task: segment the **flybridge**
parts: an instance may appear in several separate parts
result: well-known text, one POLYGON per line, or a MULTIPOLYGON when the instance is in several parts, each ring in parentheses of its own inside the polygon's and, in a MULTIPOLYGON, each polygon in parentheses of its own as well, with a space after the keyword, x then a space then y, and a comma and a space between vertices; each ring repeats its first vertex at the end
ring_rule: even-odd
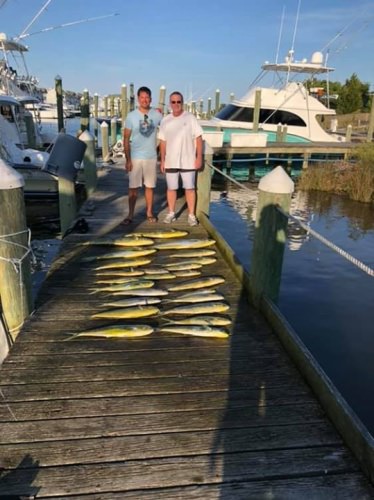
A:
POLYGON ((260 67, 264 70, 269 71, 278 71, 298 73, 310 73, 314 74, 319 73, 328 73, 334 71, 334 68, 324 65, 323 56, 322 52, 314 52, 310 61, 306 59, 302 59, 301 61, 294 61, 293 56, 293 51, 289 51, 289 54, 285 58, 284 62, 278 63, 270 63, 266 62, 260 67))

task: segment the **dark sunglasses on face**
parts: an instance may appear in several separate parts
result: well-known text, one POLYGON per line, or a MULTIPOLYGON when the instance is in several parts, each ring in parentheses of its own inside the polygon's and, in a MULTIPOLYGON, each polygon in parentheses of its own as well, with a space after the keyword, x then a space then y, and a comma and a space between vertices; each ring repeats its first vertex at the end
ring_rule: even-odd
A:
POLYGON ((174 104, 180 104, 183 102, 180 100, 172 100, 171 103, 174 104))

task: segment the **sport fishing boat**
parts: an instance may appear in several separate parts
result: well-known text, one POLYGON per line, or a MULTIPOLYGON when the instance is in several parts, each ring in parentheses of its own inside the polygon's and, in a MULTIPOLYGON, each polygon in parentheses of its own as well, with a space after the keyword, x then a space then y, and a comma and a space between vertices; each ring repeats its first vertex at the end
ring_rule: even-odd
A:
POLYGON ((278 140, 277 131, 282 126, 284 133, 283 142, 322 142, 337 143, 345 141, 344 137, 334 133, 329 133, 321 125, 325 117, 336 115, 335 110, 328 108, 318 97, 310 92, 304 82, 295 80, 303 74, 310 78, 314 77, 319 74, 329 74, 333 69, 325 64, 322 52, 314 52, 309 62, 306 58, 298 62, 294 58, 294 51, 290 50, 284 62, 264 63, 261 71, 242 98, 231 102, 218 112, 212 119, 200 121, 206 136, 207 141, 216 134, 221 132, 221 142, 226 143, 231 143, 231 135, 235 134, 234 138, 238 141, 238 134, 246 134, 247 145, 265 146, 267 142, 274 142, 278 140), (258 129, 254 131, 256 97, 259 104, 259 112, 258 129), (260 83, 270 78, 278 84, 264 85, 260 83))

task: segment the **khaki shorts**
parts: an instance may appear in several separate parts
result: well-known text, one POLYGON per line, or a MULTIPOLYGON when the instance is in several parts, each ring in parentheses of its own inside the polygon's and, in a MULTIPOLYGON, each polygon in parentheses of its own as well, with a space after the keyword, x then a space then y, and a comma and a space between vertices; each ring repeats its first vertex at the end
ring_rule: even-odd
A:
POLYGON ((156 188, 157 173, 156 168, 157 163, 157 159, 132 159, 132 171, 128 172, 129 180, 129 188, 133 189, 142 187, 143 183, 148 188, 156 188))
POLYGON ((195 189, 196 179, 196 171, 185 171, 181 170, 177 172, 170 172, 166 171, 166 176, 167 188, 170 190, 178 190, 179 184, 179 175, 182 180, 182 184, 183 188, 188 190, 195 189))

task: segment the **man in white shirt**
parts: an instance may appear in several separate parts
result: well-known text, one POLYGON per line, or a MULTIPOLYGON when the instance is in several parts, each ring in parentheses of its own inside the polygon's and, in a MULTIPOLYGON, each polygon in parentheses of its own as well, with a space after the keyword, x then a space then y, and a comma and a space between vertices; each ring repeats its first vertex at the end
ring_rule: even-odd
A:
POLYGON ((175 210, 180 177, 181 177, 186 199, 188 211, 188 221, 189 225, 194 226, 198 224, 195 214, 196 196, 196 171, 202 167, 202 156, 203 144, 202 137, 203 131, 195 116, 183 110, 183 96, 180 92, 176 91, 170 95, 170 105, 172 112, 162 119, 159 130, 161 165, 161 172, 166 173, 167 191, 168 213, 163 222, 170 223, 176 220, 175 210))

